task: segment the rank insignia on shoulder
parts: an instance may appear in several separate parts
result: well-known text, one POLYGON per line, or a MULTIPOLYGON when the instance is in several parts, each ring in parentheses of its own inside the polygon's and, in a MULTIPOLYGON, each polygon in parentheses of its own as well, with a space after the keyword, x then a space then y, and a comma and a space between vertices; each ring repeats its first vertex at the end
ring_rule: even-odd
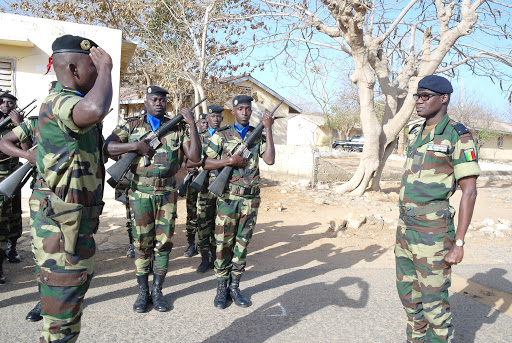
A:
POLYGON ((447 153, 448 151, 448 145, 440 144, 429 143, 427 146, 427 151, 442 152, 447 153))
POLYGON ((461 123, 457 123, 453 126, 454 128, 458 134, 460 136, 469 132, 469 130, 461 123))
POLYGON ((467 162, 474 161, 476 160, 476 157, 474 148, 467 148, 469 149, 464 149, 464 155, 467 162))

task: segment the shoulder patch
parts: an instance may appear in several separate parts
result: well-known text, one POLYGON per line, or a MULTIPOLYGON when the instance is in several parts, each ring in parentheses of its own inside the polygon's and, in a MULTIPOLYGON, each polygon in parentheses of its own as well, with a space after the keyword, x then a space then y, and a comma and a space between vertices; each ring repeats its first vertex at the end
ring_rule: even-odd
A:
POLYGON ((455 130, 458 134, 460 136, 464 134, 469 133, 469 130, 461 123, 457 123, 454 125, 453 126, 455 130))
POLYGON ((414 130, 420 126, 422 125, 420 124, 416 124, 409 130, 409 134, 411 134, 414 130))

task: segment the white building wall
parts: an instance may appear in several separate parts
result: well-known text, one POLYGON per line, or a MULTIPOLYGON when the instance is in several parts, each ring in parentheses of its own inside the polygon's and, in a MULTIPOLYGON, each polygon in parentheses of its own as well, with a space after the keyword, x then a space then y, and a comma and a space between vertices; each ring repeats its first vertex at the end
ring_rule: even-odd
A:
POLYGON ((310 121, 305 119, 299 115, 288 120, 287 141, 287 145, 302 146, 315 146, 317 141, 317 130, 318 126, 310 121))

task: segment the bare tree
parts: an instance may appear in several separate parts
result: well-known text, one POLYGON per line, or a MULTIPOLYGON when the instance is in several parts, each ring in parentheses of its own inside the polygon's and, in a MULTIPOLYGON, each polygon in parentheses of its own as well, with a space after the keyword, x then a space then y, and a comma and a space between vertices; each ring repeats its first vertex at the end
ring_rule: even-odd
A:
POLYGON ((351 81, 358 87, 361 122, 366 142, 359 166, 351 180, 340 187, 339 192, 351 191, 355 194, 363 194, 371 181, 371 189, 378 190, 385 162, 393 150, 398 133, 407 122, 413 112, 415 104, 412 95, 416 89, 418 80, 426 75, 440 73, 455 75, 462 66, 468 68, 475 74, 488 76, 500 81, 502 85, 507 85, 511 78, 509 73, 512 62, 506 42, 499 41, 496 37, 512 38, 505 27, 509 24, 511 4, 490 0, 431 1, 409 0, 405 1, 365 0, 334 0, 310 1, 260 0, 267 7, 261 18, 275 18, 276 27, 258 44, 285 44, 287 48, 306 44, 318 46, 332 60, 334 55, 351 61, 353 70, 351 81), (375 97, 379 92, 385 100, 385 110, 383 118, 379 122, 375 108, 375 97), (506 67, 500 68, 490 68, 500 63, 506 67))

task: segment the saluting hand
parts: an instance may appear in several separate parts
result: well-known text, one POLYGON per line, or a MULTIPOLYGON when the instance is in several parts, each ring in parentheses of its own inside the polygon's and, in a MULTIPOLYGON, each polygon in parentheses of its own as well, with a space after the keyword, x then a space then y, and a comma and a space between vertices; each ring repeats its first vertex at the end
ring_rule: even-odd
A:
POLYGON ((107 68, 107 72, 111 70, 113 66, 112 58, 111 57, 105 50, 100 47, 92 47, 90 50, 90 57, 95 66, 98 71, 98 72, 104 68, 107 68))

